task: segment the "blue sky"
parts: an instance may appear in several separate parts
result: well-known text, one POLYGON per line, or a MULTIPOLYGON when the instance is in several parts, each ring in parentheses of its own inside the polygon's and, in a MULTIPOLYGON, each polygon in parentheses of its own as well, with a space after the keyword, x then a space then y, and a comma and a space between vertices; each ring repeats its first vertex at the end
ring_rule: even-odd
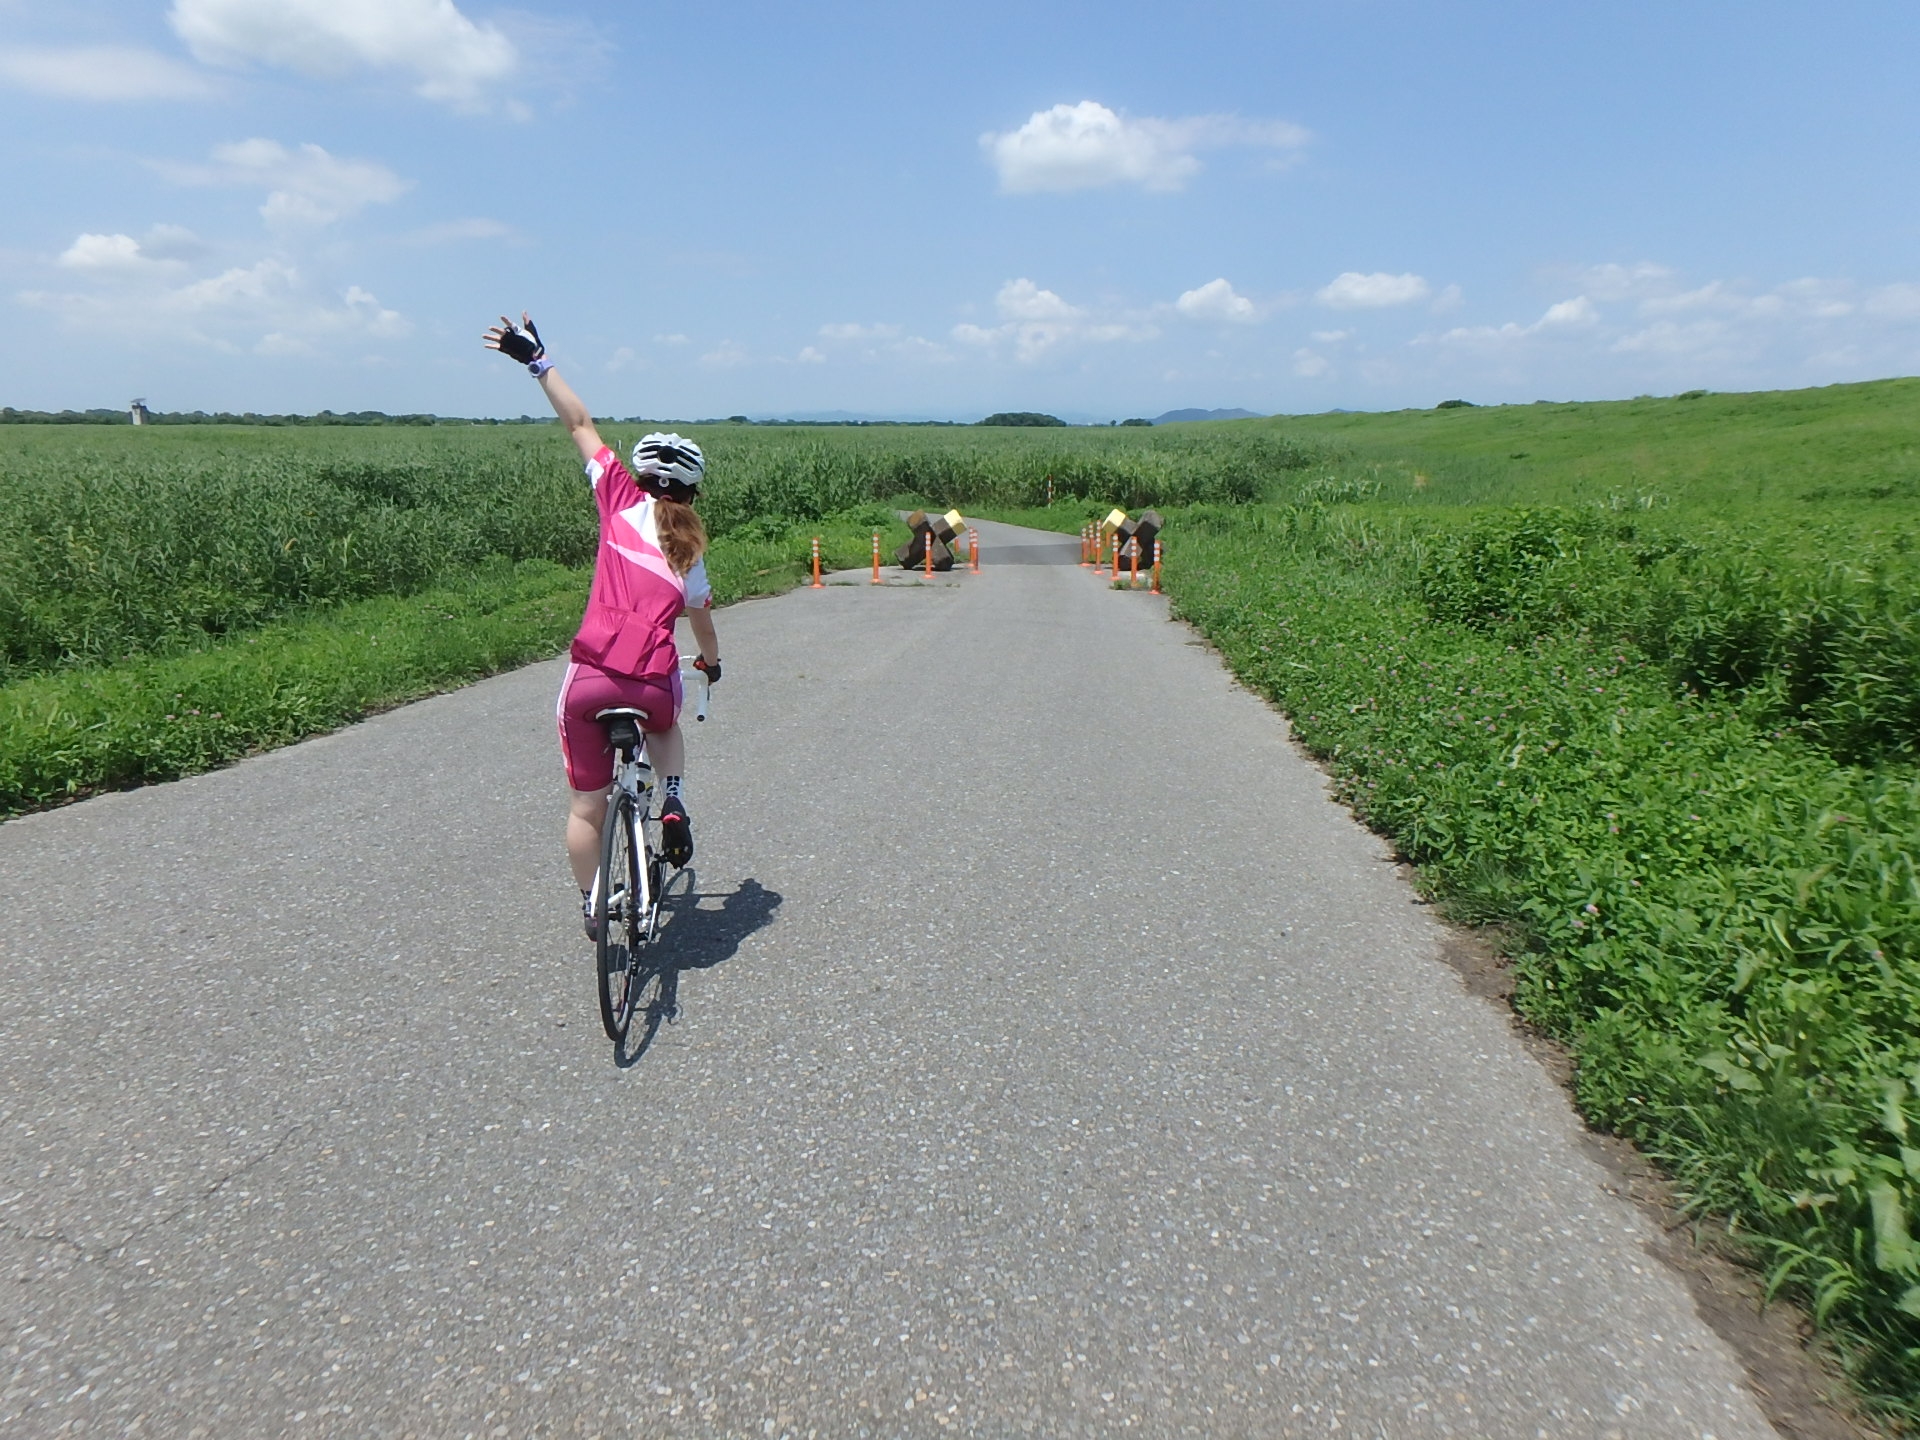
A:
POLYGON ((530 308, 567 374, 598 413, 668 418, 830 412, 965 418, 1013 407, 1105 420, 1193 405, 1287 412, 1800 386, 1920 372, 1919 10, 1909 4, 1295 4, 643 5, 561 0, 535 11, 462 0, 0 0, 0 274, 16 339, 0 402, 30 409, 118 405, 139 394, 157 409, 376 410, 511 415, 539 408, 533 384, 477 341, 501 309, 530 308))

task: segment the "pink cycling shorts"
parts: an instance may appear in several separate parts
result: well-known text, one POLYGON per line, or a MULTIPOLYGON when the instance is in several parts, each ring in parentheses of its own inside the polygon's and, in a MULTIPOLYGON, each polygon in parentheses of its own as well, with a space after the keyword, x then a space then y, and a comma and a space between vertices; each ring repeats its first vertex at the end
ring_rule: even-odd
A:
POLYGON ((579 791, 604 791, 612 782, 614 756, 604 726, 593 718, 600 711, 613 706, 631 706, 648 712, 642 728, 649 733, 661 733, 676 724, 684 698, 679 669, 657 679, 639 679, 610 672, 588 663, 572 662, 568 667, 557 699, 556 718, 569 787, 579 791))

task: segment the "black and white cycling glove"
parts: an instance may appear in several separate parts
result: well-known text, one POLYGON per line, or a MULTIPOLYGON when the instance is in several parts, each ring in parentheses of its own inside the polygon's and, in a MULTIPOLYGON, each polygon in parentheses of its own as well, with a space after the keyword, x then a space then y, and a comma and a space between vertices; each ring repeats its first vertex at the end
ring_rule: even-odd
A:
POLYGON ((545 347, 534 324, 524 311, 521 322, 524 332, 503 314, 500 326, 492 327, 483 339, 485 345, 528 367, 530 373, 538 376, 550 368, 552 362, 546 359, 545 347))

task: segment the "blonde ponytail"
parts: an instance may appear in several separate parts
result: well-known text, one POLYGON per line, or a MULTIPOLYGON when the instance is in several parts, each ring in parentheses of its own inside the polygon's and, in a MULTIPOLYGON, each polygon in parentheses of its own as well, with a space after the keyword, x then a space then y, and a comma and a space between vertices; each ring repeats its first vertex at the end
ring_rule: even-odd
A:
POLYGON ((663 497, 655 503, 655 519, 662 550, 669 565, 676 573, 684 576, 701 558, 709 542, 703 523, 697 513, 685 502, 663 497))

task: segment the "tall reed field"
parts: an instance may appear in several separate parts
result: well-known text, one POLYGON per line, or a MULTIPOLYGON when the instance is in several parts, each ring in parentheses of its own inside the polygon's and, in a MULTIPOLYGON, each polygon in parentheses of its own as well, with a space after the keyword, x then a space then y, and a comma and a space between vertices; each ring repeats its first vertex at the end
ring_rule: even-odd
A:
MULTIPOLYGON (((1307 417, 1143 430, 716 426, 697 431, 713 465, 703 504, 722 598, 797 579, 814 532, 837 564, 863 564, 870 531, 911 500, 1071 529, 1111 505, 1164 511, 1174 609, 1211 637, 1240 677, 1283 707, 1351 805, 1419 867, 1420 882, 1457 922, 1481 925, 1514 959, 1517 1007, 1572 1049, 1582 1110, 1662 1160, 1692 1205, 1744 1236, 1771 1289, 1797 1296, 1838 1340, 1863 1391, 1890 1414, 1920 1421, 1920 558, 1920 380, 1811 391, 1307 417)), ((554 427, 441 426, 383 431, 11 426, 0 436, 0 813, 201 766, 499 666, 558 652, 579 616, 595 524, 571 449, 554 427)))
MULTIPOLYGON (((571 447, 554 426, 240 430, 218 427, 12 427, 0 440, 0 682, 65 666, 117 660, 245 631, 275 618, 376 595, 401 595, 456 579, 489 559, 590 563, 596 536, 595 515, 571 447)), ((695 432, 711 456, 700 509, 714 539, 775 540, 793 528, 909 496, 950 503, 1017 503, 1042 493, 1051 474, 1058 494, 1113 496, 1127 504, 1252 500, 1270 469, 1301 459, 1284 439, 1250 435, 1224 444, 1201 437, 1073 432, 1042 446, 1004 432, 964 430, 820 430, 723 426, 695 432)), ((639 428, 609 425, 602 433, 624 451, 639 428)))
MULTIPOLYGON (((352 428, 0 426, 0 816, 119 784, 172 777, 344 722, 373 708, 561 650, 578 620, 597 534, 594 508, 572 447, 555 425, 352 428)), ((1282 436, 1056 432, 1038 446, 1025 436, 978 430, 830 430, 734 426, 692 427, 710 454, 700 508, 714 541, 708 565, 721 601, 781 589, 800 578, 816 533, 830 565, 864 565, 874 529, 904 539, 894 500, 1022 502, 1053 487, 1064 498, 1114 494, 1128 504, 1251 500, 1274 469, 1305 460, 1282 436)), ((606 423, 602 434, 624 452, 643 427, 606 423)))

